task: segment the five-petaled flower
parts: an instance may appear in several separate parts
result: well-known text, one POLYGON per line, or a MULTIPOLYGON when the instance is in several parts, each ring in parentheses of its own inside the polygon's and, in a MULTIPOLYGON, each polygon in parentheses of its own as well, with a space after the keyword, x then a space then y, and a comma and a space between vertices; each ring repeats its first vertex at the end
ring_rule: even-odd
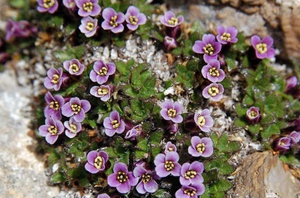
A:
POLYGON ((138 177, 134 177, 133 173, 128 171, 128 169, 127 165, 121 162, 118 162, 114 164, 113 170, 114 172, 107 177, 107 182, 109 186, 114 187, 121 193, 126 193, 130 191, 131 187, 131 186, 135 186, 138 182, 139 178, 138 177))
POLYGON ((222 84, 215 83, 211 83, 211 84, 204 88, 202 92, 202 95, 203 97, 208 99, 209 98, 214 101, 218 101, 222 99, 223 97, 224 88, 222 84))
POLYGON ((246 116, 248 120, 251 124, 255 124, 259 122, 260 118, 260 111, 258 107, 255 107, 253 106, 249 108, 246 113, 246 116))
POLYGON ((137 29, 139 25, 141 25, 145 24, 147 19, 145 14, 141 13, 140 13, 139 9, 134 6, 129 6, 125 15, 126 20, 127 24, 126 24, 128 28, 129 29, 133 31, 137 29))
POLYGON ((91 106, 88 100, 81 100, 77 97, 74 97, 70 99, 70 101, 64 104, 61 109, 64 116, 69 117, 73 116, 75 121, 77 122, 81 122, 83 121, 85 117, 85 113, 89 111, 91 108, 91 106))
POLYGON ((85 34, 86 37, 90 37, 94 36, 98 28, 98 20, 96 19, 94 19, 89 16, 82 18, 81 21, 81 25, 79 27, 80 31, 85 34))
POLYGON ((214 123, 213 119, 210 114, 210 111, 207 109, 205 109, 200 112, 196 112, 194 116, 194 120, 197 126, 204 132, 209 132, 211 127, 215 124, 214 123))
POLYGON ((186 185, 194 184, 198 184, 203 183, 204 180, 201 174, 202 174, 204 169, 204 165, 200 162, 199 161, 195 161, 191 163, 193 164, 187 163, 189 162, 184 163, 181 168, 180 181, 181 185, 188 186, 186 185))
POLYGON ((67 60, 63 62, 63 67, 72 75, 81 75, 84 70, 84 65, 80 63, 78 59, 73 59, 71 60, 67 60))
POLYGON ((143 165, 139 165, 135 167, 133 171, 133 175, 137 178, 141 178, 141 181, 137 184, 136 189, 140 194, 150 193, 154 193, 158 188, 158 186, 157 182, 153 179, 158 176, 155 173, 155 172, 148 170, 143 167, 143 165))
POLYGON ((101 151, 93 150, 94 151, 90 151, 87 155, 87 163, 85 165, 85 169, 89 172, 93 174, 100 172, 105 170, 105 165, 108 160, 108 155, 105 151, 101 151))
POLYGON ((61 120, 62 117, 61 112, 61 108, 64 104, 65 102, 64 98, 60 95, 56 95, 54 96, 49 92, 48 91, 45 95, 45 101, 47 102, 47 106, 45 107, 44 112, 45 117, 52 117, 56 119, 61 120))
POLYGON ((269 59, 274 57, 275 55, 275 51, 272 47, 273 43, 273 39, 269 36, 267 36, 261 40, 259 36, 255 35, 251 37, 251 43, 253 47, 255 50, 256 57, 259 59, 269 58, 269 59))
POLYGON ((216 59, 218 58, 218 54, 221 50, 222 46, 220 43, 215 40, 215 36, 212 34, 204 34, 202 38, 202 42, 201 40, 197 40, 193 46, 192 49, 195 53, 204 54, 204 56, 203 57, 205 62, 207 63, 211 60, 216 59))
POLYGON ((218 42, 219 42, 222 44, 235 43, 239 40, 236 37, 238 32, 236 28, 232 26, 231 26, 227 28, 226 28, 223 26, 218 26, 217 29, 218 34, 216 38, 217 38, 218 42))
POLYGON ((78 15, 82 17, 92 16, 96 16, 100 14, 101 10, 101 8, 98 3, 98 0, 75 0, 76 5, 79 9, 78 11, 78 15))
POLYGON ((47 76, 44 80, 44 86, 48 89, 55 89, 53 90, 58 91, 60 88, 65 78, 63 76, 63 69, 61 68, 56 69, 54 68, 50 68, 47 72, 47 76))
POLYGON ((39 130, 39 134, 45 138, 48 143, 52 145, 53 144, 57 141, 59 135, 63 133, 64 129, 64 126, 60 120, 55 119, 51 117, 47 117, 45 121, 45 125, 41 125, 38 130, 39 130))
POLYGON ((183 186, 178 190, 176 191, 175 196, 177 198, 196 198, 200 195, 201 195, 205 192, 205 188, 204 184, 200 183, 201 184, 196 184, 188 186, 183 186))
POLYGON ((176 152, 168 152, 164 154, 161 154, 161 153, 156 156, 154 160, 156 174, 160 177, 166 177, 171 174, 171 175, 175 176, 179 176, 180 174, 181 165, 178 163, 179 159, 179 154, 176 152))
POLYGON ((37 10, 40 12, 48 12, 52 14, 58 9, 58 1, 56 0, 37 0, 38 5, 37 10))
POLYGON ((80 122, 76 122, 74 119, 74 117, 71 117, 69 120, 64 122, 65 130, 65 135, 70 138, 74 138, 77 134, 78 133, 81 131, 82 127, 81 123, 80 122))
POLYGON ((225 77, 225 73, 220 67, 220 62, 218 60, 212 59, 214 60, 210 60, 207 65, 204 66, 201 70, 201 72, 204 78, 205 78, 212 82, 219 82, 223 81, 225 77))
POLYGON ((111 94, 113 90, 113 86, 111 85, 101 85, 99 86, 93 86, 90 90, 90 94, 101 99, 101 100, 105 102, 109 100, 111 96, 111 94))
POLYGON ((128 131, 127 132, 125 136, 125 139, 135 139, 136 137, 137 136, 138 136, 143 132, 142 125, 140 124, 133 127, 133 128, 128 131))
POLYGON ((198 156, 206 157, 210 157, 213 153, 213 143, 211 139, 207 137, 201 138, 197 136, 193 136, 191 139, 191 146, 188 147, 188 153, 194 157, 200 157, 198 156))
POLYGON ((104 64, 104 62, 100 60, 99 60, 95 62, 93 66, 93 70, 91 70, 90 75, 90 77, 91 81, 96 82, 101 85, 101 84, 106 83, 109 77, 109 76, 114 74, 116 70, 116 66, 115 64, 111 62, 104 64))
POLYGON ((182 106, 179 102, 174 102, 170 100, 166 100, 161 104, 161 108, 162 108, 160 112, 161 116, 166 120, 170 120, 175 123, 181 123, 183 121, 183 117, 180 115, 182 111, 183 107, 182 106))
POLYGON ((119 33, 123 31, 124 29, 124 27, 122 23, 125 21, 125 15, 122 13, 121 12, 117 13, 116 12, 113 8, 105 8, 102 13, 104 20, 101 25, 101 27, 105 30, 110 30, 114 33, 119 33))
POLYGON ((103 122, 103 124, 105 128, 105 134, 111 137, 116 133, 120 134, 124 132, 125 130, 125 122, 121 119, 119 113, 115 110, 111 112, 109 117, 106 117, 103 122))
POLYGON ((177 17, 175 15, 172 11, 168 11, 160 18, 160 22, 164 25, 168 27, 172 27, 173 28, 178 26, 184 21, 184 17, 181 15, 177 17))

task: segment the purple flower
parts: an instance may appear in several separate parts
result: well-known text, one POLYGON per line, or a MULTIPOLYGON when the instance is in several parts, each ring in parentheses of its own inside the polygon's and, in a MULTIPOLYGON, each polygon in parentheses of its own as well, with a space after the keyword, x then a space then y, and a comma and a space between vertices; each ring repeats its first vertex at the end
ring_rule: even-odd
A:
POLYGON ((44 110, 44 113, 45 117, 49 117, 49 116, 55 119, 60 120, 61 120, 62 117, 61 112, 61 108, 64 104, 65 102, 64 98, 60 95, 56 95, 54 96, 49 92, 48 91, 45 95, 45 99, 47 103, 47 105, 44 110))
POLYGON ((89 172, 93 174, 98 173, 100 171, 104 171, 105 169, 105 165, 108 160, 108 154, 104 151, 100 151, 92 150, 94 151, 90 151, 87 155, 87 163, 85 165, 85 169, 89 172))
POLYGON ((137 136, 138 136, 143 132, 142 125, 140 124, 135 126, 127 132, 125 136, 125 139, 135 139, 136 137, 137 136))
POLYGON ((44 80, 44 86, 48 89, 55 89, 53 90, 58 91, 60 88, 64 80, 63 73, 63 69, 61 68, 56 69, 54 68, 50 68, 47 72, 47 76, 44 80))
POLYGON ((201 72, 204 78, 205 78, 212 82, 219 82, 223 81, 225 77, 225 73, 220 67, 220 62, 217 60, 210 60, 207 65, 206 65, 202 68, 201 72))
POLYGON ((207 137, 201 138, 197 136, 193 136, 191 139, 191 146, 188 147, 188 153, 194 157, 200 157, 198 156, 206 157, 210 157, 213 153, 213 143, 211 139, 207 137))
POLYGON ((112 187, 116 187, 119 193, 126 193, 130 191, 131 187, 131 186, 135 186, 137 183, 139 178, 134 176, 132 172, 128 172, 128 169, 126 164, 120 162, 116 162, 113 168, 113 170, 114 172, 108 176, 107 181, 108 185, 112 187))
POLYGON ((79 8, 78 13, 79 16, 83 17, 92 16, 96 16, 100 14, 101 10, 101 8, 98 3, 98 0, 75 0, 75 2, 78 8, 79 8))
POLYGON ((64 127, 61 121, 59 120, 54 119, 51 117, 47 117, 45 121, 45 125, 41 125, 38 130, 39 130, 39 134, 44 137, 45 137, 47 142, 52 145, 53 144, 57 141, 59 135, 63 133, 64 129, 64 127))
POLYGON ((201 162, 195 161, 192 164, 188 163, 184 163, 181 168, 180 181, 181 185, 186 186, 192 184, 198 184, 203 183, 204 180, 201 174, 202 174, 204 169, 204 165, 201 162))
POLYGON ((178 190, 176 191, 175 196, 177 198, 196 198, 200 195, 201 195, 205 192, 205 188, 204 184, 200 183, 198 184, 196 184, 188 186, 183 186, 178 190))
POLYGON ((156 165, 155 170, 156 172, 159 177, 166 177, 171 174, 171 175, 175 176, 179 176, 180 174, 181 165, 178 163, 179 159, 179 154, 176 152, 168 152, 165 154, 159 154, 155 157, 154 161, 155 167, 156 165))
POLYGON ((73 97, 75 98, 71 98, 69 102, 65 103, 62 107, 62 114, 67 117, 69 117, 73 116, 75 121, 77 122, 81 122, 83 121, 85 117, 85 113, 89 111, 91 108, 89 101, 85 100, 81 100, 77 97, 73 97))
POLYGON ((232 26, 231 26, 227 28, 226 28, 223 26, 218 26, 217 29, 218 34, 217 37, 218 42, 219 42, 222 44, 235 43, 239 40, 236 37, 238 32, 236 28, 232 26))
POLYGON ((274 57, 275 55, 275 51, 272 47, 273 43, 273 39, 271 37, 267 36, 261 40, 259 36, 255 35, 251 37, 251 43, 253 47, 255 50, 256 57, 259 59, 269 58, 269 59, 274 57))
POLYGON ((178 102, 174 102, 170 100, 166 100, 161 104, 161 108, 162 108, 160 112, 161 116, 166 120, 170 120, 174 122, 175 123, 181 123, 183 120, 182 116, 180 115, 183 108, 181 104, 178 102))
POLYGON ((222 46, 219 42, 215 41, 215 36, 212 34, 204 34, 202 38, 202 41, 198 40, 195 43, 192 48, 195 53, 204 54, 204 60, 207 64, 210 60, 217 59, 218 55, 218 54, 221 50, 222 46))
POLYGON ((179 127, 177 123, 173 123, 175 124, 171 124, 168 129, 169 133, 171 134, 175 134, 178 130, 179 127))
POLYGON ((99 198, 110 198, 110 196, 108 194, 104 193, 100 194, 96 197, 99 198))
POLYGON ((298 84, 299 82, 297 77, 295 76, 291 76, 287 78, 286 81, 286 90, 287 92, 293 90, 293 88, 295 88, 298 84))
POLYGON ((58 4, 57 0, 37 0, 38 5, 37 10, 40 12, 48 12, 52 14, 58 9, 58 4))
POLYGON ((203 97, 208 99, 209 98, 214 101, 218 101, 222 99, 223 97, 223 95, 224 89, 222 85, 217 83, 211 83, 211 84, 204 88, 202 92, 203 97))
POLYGON ((154 178, 156 176, 154 172, 146 169, 141 165, 137 166, 136 166, 133 171, 133 175, 137 178, 141 178, 141 181, 137 184, 136 189, 138 193, 142 194, 149 193, 153 193, 158 189, 158 185, 154 178))
POLYGON ((247 118, 251 124, 255 124, 259 122, 260 118, 260 111, 258 107, 255 107, 253 106, 251 107, 247 110, 246 115, 247 118))
POLYGON ((276 151, 280 151, 284 152, 290 149, 291 143, 291 138, 287 137, 280 137, 282 138, 278 138, 275 142, 275 146, 274 150, 276 151))
POLYGON ((28 21, 23 20, 16 22, 10 19, 9 19, 5 28, 6 32, 6 38, 5 36, 6 41, 11 41, 16 38, 26 38, 30 36, 34 33, 37 32, 37 29, 31 25, 28 21))
POLYGON ((101 27, 105 30, 110 30, 114 33, 119 33, 123 31, 124 30, 124 26, 121 24, 125 21, 125 17, 124 14, 120 12, 118 13, 112 8, 105 8, 102 13, 104 20, 101 25, 101 27))
POLYGON ((204 110, 199 113, 200 112, 196 112, 194 116, 194 120, 197 126, 204 132, 209 132, 211 127, 215 124, 214 123, 213 119, 210 114, 210 111, 208 109, 204 109, 204 110))
POLYGON ((101 100, 105 102, 109 100, 111 96, 111 94, 113 90, 113 86, 111 85, 101 85, 99 86, 93 86, 90 90, 90 94, 101 99, 101 100))
POLYGON ((126 20, 128 29, 132 30, 133 31, 137 29, 139 25, 141 25, 145 24, 147 19, 145 14, 141 13, 140 13, 139 9, 134 6, 129 6, 125 15, 126 20))
POLYGON ((103 122, 103 124, 105 128, 105 134, 111 137, 116 133, 120 134, 124 132, 125 130, 125 122, 121 119, 120 118, 119 113, 115 110, 110 113, 110 117, 106 117, 103 122))
POLYGON ((298 143, 300 140, 300 132, 294 131, 290 133, 288 137, 290 138, 290 142, 291 146, 298 143))
POLYGON ((109 76, 114 74, 116 70, 116 68, 115 64, 110 62, 106 64, 104 64, 104 62, 100 60, 99 60, 94 63, 93 70, 91 70, 90 75, 90 77, 91 81, 96 82, 101 85, 101 84, 106 83, 109 77, 109 76))
POLYGON ((63 0, 63 5, 70 10, 74 10, 76 6, 75 0, 63 0))
POLYGON ((168 11, 160 18, 160 22, 164 25, 168 27, 172 27, 173 28, 178 26, 184 21, 184 17, 181 15, 177 17, 175 15, 172 11, 168 11))
POLYGON ((94 36, 98 28, 98 20, 96 19, 94 19, 89 16, 82 18, 81 21, 81 25, 79 27, 80 31, 85 34, 86 37, 90 37, 94 36))
POLYGON ((174 38, 167 36, 165 36, 164 41, 164 46, 166 47, 167 51, 169 51, 176 48, 178 46, 177 42, 174 38))
POLYGON ((84 65, 79 62, 79 60, 75 59, 71 59, 73 60, 67 60, 63 62, 63 67, 72 75, 81 75, 84 70, 84 65))
POLYGON ((66 136, 70 138, 74 138, 77 134, 78 133, 81 131, 82 127, 81 123, 80 122, 76 122, 74 119, 74 117, 72 117, 68 120, 70 121, 65 121, 64 123, 65 129, 66 127, 65 134, 66 136))
POLYGON ((176 145, 172 144, 169 140, 165 146, 165 148, 164 153, 171 152, 177 152, 177 148, 176 145))

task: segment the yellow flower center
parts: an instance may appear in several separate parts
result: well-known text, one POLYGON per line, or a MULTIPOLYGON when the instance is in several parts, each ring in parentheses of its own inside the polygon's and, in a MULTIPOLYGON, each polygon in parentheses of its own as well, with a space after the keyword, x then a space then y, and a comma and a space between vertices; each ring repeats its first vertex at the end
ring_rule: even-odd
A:
POLYGON ((104 161, 103 157, 99 156, 97 156, 94 161, 94 167, 98 169, 101 169, 102 166, 104 161))
POLYGON ((169 147, 167 150, 171 152, 174 151, 173 147, 169 147))
POLYGON ((51 101, 49 107, 57 111, 60 107, 59 103, 56 101, 51 101))
POLYGON ((114 129, 119 128, 120 124, 118 121, 119 120, 114 120, 111 122, 111 126, 112 125, 114 129))
POLYGON ((231 39, 231 35, 229 33, 225 32, 221 35, 221 39, 225 41, 230 41, 231 39))
POLYGON ((117 18, 117 15, 113 16, 112 16, 109 23, 110 23, 111 26, 116 27, 118 26, 118 23, 116 22, 117 18))
POLYGON ((77 129, 77 126, 74 124, 70 124, 70 129, 72 133, 75 133, 77 129))
POLYGON ((103 67, 96 73, 101 76, 105 76, 107 74, 108 70, 106 67, 103 67))
POLYGON ((55 1, 53 0, 44 0, 43 3, 44 8, 48 8, 46 9, 53 7, 55 3, 55 1))
POLYGON ((251 110, 248 115, 250 118, 254 118, 259 114, 255 111, 251 110))
POLYGON ((186 194, 191 197, 193 197, 196 193, 196 191, 192 189, 185 189, 184 192, 184 194, 186 194))
POLYGON ((75 73, 79 71, 79 66, 76 64, 74 63, 70 65, 71 70, 75 73))
POLYGON ((200 116, 197 118, 197 122, 199 126, 204 126, 206 122, 205 118, 203 117, 205 116, 200 116))
POLYGON ((195 178, 195 177, 197 174, 197 172, 193 170, 189 170, 184 174, 184 178, 187 179, 191 179, 195 178))
POLYGON ((256 43, 256 48, 259 53, 262 54, 266 53, 267 51, 267 45, 264 43, 258 43, 257 45, 256 43))
POLYGON ((92 12, 94 8, 94 6, 92 2, 87 2, 83 4, 83 10, 87 12, 92 12))
POLYGON ((196 149, 201 155, 205 150, 205 144, 204 143, 200 143, 196 145, 196 149))
POLYGON ((123 183, 127 181, 128 179, 128 175, 125 173, 121 171, 120 170, 117 174, 116 179, 121 183, 123 183))
POLYGON ((54 74, 51 81, 53 84, 58 84, 60 78, 58 74, 54 74))
POLYGON ((74 114, 78 114, 81 110, 81 106, 77 104, 73 104, 72 103, 71 108, 74 113, 74 114))
POLYGON ((208 44, 204 47, 203 48, 204 52, 208 55, 212 55, 214 53, 214 49, 212 45, 210 43, 208 44))
POLYGON ((131 24, 136 25, 138 22, 138 18, 135 16, 129 16, 129 20, 131 24))
POLYGON ((171 161, 165 161, 164 166, 164 168, 168 171, 172 171, 175 167, 174 163, 171 161))
POLYGON ((209 69, 209 74, 214 77, 218 77, 220 74, 218 70, 214 67, 213 67, 209 69))
POLYGON ((213 86, 208 89, 208 93, 212 96, 216 96, 219 92, 219 91, 218 87, 213 86))
POLYGON ((97 95, 103 96, 108 94, 109 93, 109 89, 104 87, 100 87, 97 92, 99 94, 97 95))
POLYGON ((142 181, 145 185, 147 183, 151 180, 151 176, 149 174, 145 173, 142 175, 142 181))
POLYGON ((87 26, 85 26, 88 31, 92 31, 93 30, 95 26, 94 27, 94 23, 90 22, 89 22, 85 25, 87 26))
POLYGON ((178 19, 176 17, 172 17, 171 19, 166 22, 170 25, 177 25, 178 23, 178 19))
POLYGON ((174 109, 168 109, 167 114, 169 117, 173 117, 172 118, 176 116, 177 111, 174 109))
POLYGON ((58 129, 54 126, 53 125, 48 128, 48 132, 52 135, 57 135, 58 131, 58 129))

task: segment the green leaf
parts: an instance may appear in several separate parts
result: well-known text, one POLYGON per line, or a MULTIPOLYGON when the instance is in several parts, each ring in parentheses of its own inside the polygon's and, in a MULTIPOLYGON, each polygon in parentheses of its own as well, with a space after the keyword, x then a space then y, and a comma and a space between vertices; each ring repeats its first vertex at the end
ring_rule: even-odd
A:
POLYGON ((241 147, 240 143, 235 141, 231 141, 231 143, 230 141, 227 147, 227 152, 234 152, 240 149, 241 147))
POLYGON ((147 152, 138 150, 137 150, 133 153, 135 153, 135 156, 136 160, 144 159, 147 155, 147 152))
POLYGON ((256 124, 254 125, 250 125, 248 126, 248 130, 253 134, 255 134, 253 135, 259 134, 261 126, 260 124, 256 124))
POLYGON ((222 179, 220 179, 210 186, 210 192, 214 194, 220 192, 224 191, 222 192, 224 192, 228 190, 232 187, 232 184, 226 180, 222 179))
POLYGON ((233 45, 233 49, 237 51, 242 51, 242 52, 246 50, 248 47, 248 46, 245 42, 245 37, 243 33, 238 33, 237 38, 238 38, 238 42, 233 45))
POLYGON ((226 151, 227 149, 228 142, 228 138, 227 134, 223 133, 221 137, 219 137, 218 142, 218 144, 217 145, 213 145, 220 151, 226 151))
POLYGON ((156 79, 154 75, 151 76, 147 79, 142 87, 139 91, 139 96, 141 99, 145 99, 149 98, 153 96, 157 93, 155 89, 156 79))
POLYGON ((189 71, 195 71, 199 70, 199 62, 200 62, 199 58, 196 58, 196 57, 188 61, 187 66, 186 66, 189 71))
POLYGON ((263 139, 267 139, 271 137, 271 136, 276 134, 280 134, 280 130, 278 126, 276 124, 272 124, 268 126, 261 132, 261 135, 263 139))
POLYGON ((145 81, 153 74, 148 70, 144 70, 146 66, 147 65, 141 64, 140 65, 132 70, 131 82, 132 86, 136 89, 139 89, 144 85, 145 81), (142 69, 142 71, 139 70, 142 69))
POLYGON ((158 145, 156 146, 160 145, 163 135, 163 131, 162 130, 158 130, 158 131, 153 132, 151 135, 149 140, 151 144, 158 145))
POLYGON ((171 198, 172 197, 169 192, 164 189, 160 189, 158 190, 154 193, 153 194, 154 197, 159 198, 171 198))
POLYGON ((139 141, 137 145, 138 148, 143 151, 148 151, 149 149, 149 145, 147 139, 142 139, 144 140, 139 141))
POLYGON ((228 53, 226 54, 230 54, 226 56, 225 54, 225 60, 227 64, 228 70, 230 72, 235 69, 237 68, 237 63, 236 65, 235 58, 236 54, 234 53, 228 53))
POLYGON ((129 76, 131 69, 131 68, 134 64, 134 60, 132 59, 127 62, 119 61, 117 61, 115 62, 117 69, 119 73, 125 76, 129 76))
POLYGON ((60 156, 57 152, 53 151, 55 152, 50 153, 47 160, 48 160, 49 166, 51 167, 56 163, 57 163, 60 158, 60 156))
POLYGON ((243 103, 248 106, 252 106, 254 103, 253 97, 252 99, 250 96, 246 95, 243 100, 243 103))
POLYGON ((291 154, 286 154, 288 155, 280 155, 280 156, 279 158, 284 162, 291 165, 295 166, 299 168, 300 166, 300 161, 296 158, 297 157, 291 154))
POLYGON ((234 107, 237 107, 235 109, 238 115, 238 117, 244 117, 245 116, 248 109, 249 108, 244 107, 240 104, 238 104, 234 107))
POLYGON ((100 4, 104 7, 110 7, 112 3, 111 4, 111 0, 103 0, 99 1, 102 2, 100 4))
POLYGON ((26 0, 11 0, 7 1, 9 2, 11 6, 17 8, 21 8, 29 4, 30 3, 26 0))
POLYGON ((63 173, 61 172, 58 172, 54 173, 51 177, 51 182, 55 184, 64 182, 66 178, 65 178, 63 173))
POLYGON ((124 91, 126 95, 131 97, 134 98, 138 96, 138 91, 137 91, 132 87, 129 85, 128 86, 124 86, 124 90, 126 91, 124 91))

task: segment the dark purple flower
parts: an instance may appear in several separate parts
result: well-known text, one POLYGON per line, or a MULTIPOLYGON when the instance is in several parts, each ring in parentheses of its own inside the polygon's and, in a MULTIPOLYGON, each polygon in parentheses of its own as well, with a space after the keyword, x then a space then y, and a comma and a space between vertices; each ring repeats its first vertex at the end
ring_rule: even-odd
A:
POLYGON ((81 21, 81 25, 79 27, 80 31, 85 34, 86 37, 90 37, 94 36, 98 28, 98 20, 96 19, 94 19, 89 16, 82 18, 81 21))
POLYGON ((49 92, 48 91, 45 95, 45 101, 47 102, 47 106, 45 107, 44 112, 45 117, 53 117, 54 119, 61 120, 62 117, 61 112, 61 108, 64 104, 65 102, 64 98, 60 95, 56 95, 54 96, 49 92))
POLYGON ((96 197, 99 198, 110 198, 110 196, 108 194, 104 193, 100 194, 96 197))
POLYGON ((135 139, 137 135, 138 137, 142 132, 143 131, 142 126, 141 124, 135 126, 127 132, 125 136, 125 139, 135 139))
POLYGON ((178 46, 177 42, 174 38, 167 36, 165 36, 164 41, 164 46, 166 47, 167 51, 169 51, 176 48, 178 46))
POLYGON ((84 70, 84 65, 80 63, 78 59, 73 59, 71 60, 67 60, 63 62, 63 67, 72 75, 81 75, 84 70))
POLYGON ((204 170, 204 166, 201 162, 197 161, 194 161, 192 164, 188 163, 184 163, 181 168, 180 181, 181 185, 186 186, 190 185, 203 183, 204 180, 201 174, 202 174, 204 170))
POLYGON ((63 5, 70 10, 74 10, 76 6, 75 0, 63 0, 63 5))
POLYGON ((82 126, 80 122, 76 122, 74 119, 74 117, 72 117, 68 120, 70 121, 65 121, 64 123, 65 129, 66 127, 65 134, 66 136, 70 138, 74 138, 77 134, 78 133, 82 130, 82 126))
POLYGON ((142 194, 149 193, 153 193, 158 189, 158 185, 154 178, 156 176, 154 172, 146 169, 141 165, 137 166, 136 166, 133 171, 133 175, 137 178, 141 178, 141 181, 137 184, 136 189, 138 193, 142 194))
POLYGON ((225 77, 225 73, 220 67, 220 62, 217 60, 210 60, 207 65, 206 65, 202 68, 201 72, 204 78, 205 78, 212 82, 219 82, 223 81, 225 77))
POLYGON ((276 151, 280 151, 284 152, 290 149, 291 143, 291 138, 289 137, 280 137, 282 138, 277 138, 279 139, 275 140, 275 146, 274 150, 276 151))
POLYGON ((64 127, 61 121, 59 120, 54 119, 51 117, 47 117, 45 121, 45 125, 41 125, 38 130, 39 130, 39 134, 44 137, 45 137, 47 142, 52 145, 53 144, 57 141, 59 135, 63 133, 64 129, 64 127))
POLYGON ((93 150, 94 151, 90 151, 87 155, 87 163, 85 165, 85 169, 89 172, 93 174, 98 173, 100 171, 104 171, 105 169, 105 165, 108 160, 108 155, 105 151, 101 151, 93 150))
POLYGON ((56 0, 37 0, 38 5, 37 10, 40 12, 48 12, 52 14, 58 9, 58 1, 56 0))
POLYGON ((101 100, 105 102, 109 100, 111 96, 111 94, 113 90, 113 86, 111 85, 101 85, 99 86, 93 86, 90 90, 90 94, 101 99, 101 100))
POLYGON ((215 124, 214 123, 213 119, 210 114, 210 111, 207 109, 205 109, 200 112, 196 112, 194 116, 194 120, 197 126, 204 132, 209 132, 211 127, 215 124))
POLYGON ((205 188, 204 184, 200 183, 198 184, 196 184, 188 186, 183 186, 178 190, 176 191, 175 196, 177 198, 196 198, 200 195, 201 195, 205 192, 205 188))
POLYGON ((110 30, 114 33, 119 33, 123 31, 124 30, 124 26, 121 24, 125 21, 125 17, 124 14, 120 12, 118 13, 112 8, 105 8, 102 13, 104 20, 101 25, 101 27, 105 30, 110 30))
POLYGON ((204 60, 207 64, 210 60, 216 59, 218 58, 218 54, 221 50, 222 46, 220 43, 215 40, 215 36, 212 34, 204 34, 202 38, 202 42, 201 40, 197 40, 193 46, 192 48, 195 53, 204 54, 204 60))
POLYGON ((48 89, 55 89, 53 90, 58 91, 60 88, 64 80, 63 73, 63 69, 61 68, 56 69, 54 68, 50 68, 47 72, 47 76, 44 80, 44 86, 48 89))
POLYGON ((106 117, 103 122, 103 124, 105 128, 105 134, 111 137, 116 133, 120 134, 124 132, 125 130, 125 122, 121 119, 120 118, 119 113, 115 110, 110 113, 110 117, 106 117))
POLYGON ((222 85, 217 83, 211 83, 211 84, 204 88, 202 92, 203 97, 208 99, 209 98, 214 101, 218 101, 222 99, 223 97, 223 95, 224 89, 222 85))
POLYGON ((81 122, 83 121, 85 117, 85 113, 89 111, 91 108, 89 101, 85 100, 81 100, 77 97, 72 97, 69 102, 65 103, 62 107, 62 114, 67 117, 69 117, 73 116, 75 121, 77 122, 81 122))
POLYGON ((184 21, 184 17, 181 15, 177 17, 175 15, 172 11, 168 11, 160 18, 160 22, 164 25, 168 27, 172 27, 173 28, 178 26, 184 21))
POLYGON ((178 127, 178 123, 173 123, 175 124, 171 124, 168 129, 168 130, 170 134, 174 134, 178 131, 179 125, 178 127))
POLYGON ((174 102, 170 100, 166 100, 161 104, 161 108, 162 108, 160 112, 161 116, 166 120, 170 120, 174 122, 175 123, 181 123, 183 121, 183 117, 180 115, 182 111, 183 107, 182 106, 179 102, 174 102))
POLYGON ((217 37, 218 42, 219 42, 222 44, 235 43, 239 40, 236 37, 238 32, 236 28, 232 26, 231 26, 227 28, 226 28, 223 26, 218 26, 217 29, 218 34, 217 37))
POLYGON ((31 25, 28 21, 22 20, 17 22, 10 19, 9 19, 7 23, 5 28, 6 32, 6 38, 5 36, 6 41, 11 41, 16 38, 26 38, 32 36, 34 32, 35 34, 37 31, 37 29, 31 25))
POLYGON ((168 152, 165 154, 159 154, 155 157, 154 161, 156 174, 160 177, 166 177, 171 174, 171 175, 175 176, 179 176, 180 174, 181 165, 178 163, 179 159, 179 154, 176 152, 168 152))
POLYGON ((116 66, 114 63, 110 62, 106 64, 104 64, 104 62, 100 60, 99 60, 95 62, 93 66, 93 70, 91 70, 90 75, 90 77, 91 81, 96 82, 101 85, 101 84, 106 83, 109 77, 109 76, 114 74, 116 70, 116 66))
POLYGON ((251 43, 254 49, 255 49, 256 57, 259 59, 269 58, 269 59, 274 57, 275 55, 275 51, 272 47, 273 43, 273 39, 271 37, 267 36, 261 40, 259 36, 255 35, 251 37, 251 43))
POLYGON ((79 9, 78 11, 78 15, 82 17, 92 16, 96 16, 100 14, 101 10, 101 8, 98 3, 98 0, 75 0, 76 5, 79 9))
POLYGON ((206 157, 210 157, 213 153, 213 143, 211 139, 207 137, 201 138, 197 136, 193 136, 191 139, 191 146, 188 147, 188 153, 194 157, 200 157, 198 156, 206 157))
POLYGON ((288 137, 290 138, 290 142, 291 146, 298 143, 300 140, 300 132, 296 131, 294 131, 290 133, 288 137))
POLYGON ((116 162, 113 168, 113 170, 114 172, 107 177, 107 182, 109 186, 117 188, 118 192, 122 193, 126 193, 130 191, 131 187, 136 185, 139 179, 138 177, 134 177, 133 173, 132 172, 128 172, 128 169, 126 164, 120 162, 116 162))
POLYGON ((165 148, 164 153, 171 152, 177 152, 177 148, 176 145, 172 144, 169 140, 165 146, 165 148))
POLYGON ((133 31, 137 29, 139 25, 141 25, 145 24, 147 19, 145 14, 141 13, 140 13, 139 9, 134 6, 129 6, 125 15, 126 20, 128 29, 132 30, 133 31))
POLYGON ((246 115, 247 118, 251 124, 255 124, 259 122, 260 118, 260 111, 258 107, 255 107, 253 106, 251 107, 247 110, 246 115))
POLYGON ((286 81, 286 90, 287 92, 291 90, 297 86, 299 82, 297 77, 295 76, 291 76, 287 78, 286 81))

